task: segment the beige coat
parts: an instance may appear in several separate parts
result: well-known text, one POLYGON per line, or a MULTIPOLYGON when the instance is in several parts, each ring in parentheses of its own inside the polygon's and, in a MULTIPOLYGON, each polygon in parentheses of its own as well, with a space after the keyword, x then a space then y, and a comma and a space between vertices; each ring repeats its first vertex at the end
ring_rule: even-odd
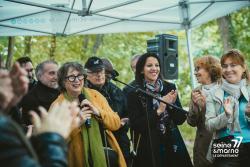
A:
MULTIPOLYGON (((220 87, 218 87, 218 88, 211 91, 207 99, 206 100, 206 113, 205 117, 206 117, 205 125, 208 131, 212 132, 213 134, 213 139, 219 138, 218 137, 218 130, 219 130, 226 127, 231 127, 232 119, 234 118, 230 117, 227 117, 225 113, 226 112, 220 113, 220 111, 223 106, 224 90, 220 87)), ((249 103, 250 91, 250 86, 246 86, 248 87, 242 87, 241 90, 242 94, 248 101, 249 103)), ((207 159, 212 162, 213 160, 212 156, 210 151, 208 151, 207 159)), ((250 122, 250 115, 245 115, 247 120, 250 122)), ((212 141, 210 144, 210 150, 211 148, 212 141)), ((239 126, 238 124, 237 126, 233 126, 235 127, 239 126)))

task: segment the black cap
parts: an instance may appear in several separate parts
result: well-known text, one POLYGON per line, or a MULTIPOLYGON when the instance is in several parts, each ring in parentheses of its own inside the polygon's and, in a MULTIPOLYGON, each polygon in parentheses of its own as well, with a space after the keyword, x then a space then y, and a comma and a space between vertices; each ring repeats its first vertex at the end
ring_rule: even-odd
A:
POLYGON ((105 68, 103 62, 100 58, 96 57, 90 57, 85 64, 84 68, 85 68, 93 72, 99 71, 104 69, 105 68))

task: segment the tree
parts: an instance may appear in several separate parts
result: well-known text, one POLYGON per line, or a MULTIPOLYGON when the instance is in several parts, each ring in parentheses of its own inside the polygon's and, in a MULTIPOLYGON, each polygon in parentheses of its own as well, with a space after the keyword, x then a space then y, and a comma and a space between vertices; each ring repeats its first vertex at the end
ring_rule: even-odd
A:
POLYGON ((24 40, 25 45, 24 52, 24 56, 30 56, 31 52, 31 43, 32 37, 30 36, 26 36, 24 40))
POLYGON ((92 53, 94 53, 91 55, 96 56, 96 54, 99 48, 102 44, 103 43, 103 39, 104 35, 102 34, 98 34, 97 36, 96 34, 96 39, 94 45, 93 44, 93 49, 92 53))
POLYGON ((56 36, 54 35, 52 36, 51 37, 50 45, 50 49, 49 58, 52 60, 56 59, 55 58, 56 42, 56 36))
POLYGON ((15 37, 9 37, 8 50, 8 54, 6 62, 6 68, 9 69, 10 69, 13 57, 14 51, 15 37))
POLYGON ((222 41, 223 48, 224 52, 225 52, 233 48, 233 27, 231 21, 231 17, 232 16, 228 15, 217 19, 217 23, 219 28, 219 30, 222 41))

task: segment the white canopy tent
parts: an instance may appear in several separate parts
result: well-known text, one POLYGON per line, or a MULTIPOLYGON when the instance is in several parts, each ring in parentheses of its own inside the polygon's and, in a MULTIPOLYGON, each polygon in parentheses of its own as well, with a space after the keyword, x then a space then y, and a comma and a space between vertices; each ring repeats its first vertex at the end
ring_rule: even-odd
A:
POLYGON ((51 35, 62 35, 95 34, 127 32, 137 32, 154 31, 174 29, 185 29, 187 36, 188 53, 191 70, 192 86, 194 86, 193 71, 193 64, 190 52, 190 29, 213 19, 223 16, 241 8, 250 5, 250 0, 41 0, 0 0, 0 36, 18 36, 51 35))

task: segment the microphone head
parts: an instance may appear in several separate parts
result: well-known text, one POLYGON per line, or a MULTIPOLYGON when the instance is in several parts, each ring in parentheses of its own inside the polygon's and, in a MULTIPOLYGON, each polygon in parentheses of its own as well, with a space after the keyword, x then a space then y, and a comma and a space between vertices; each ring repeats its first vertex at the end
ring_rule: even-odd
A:
POLYGON ((112 79, 117 78, 115 77, 119 76, 119 74, 116 70, 112 70, 114 71, 110 71, 112 72, 110 73, 112 77, 112 79))
POLYGON ((80 103, 85 99, 85 95, 81 93, 78 97, 80 103))
POLYGON ((85 123, 85 126, 88 128, 92 127, 91 126, 91 119, 87 119, 85 123))

